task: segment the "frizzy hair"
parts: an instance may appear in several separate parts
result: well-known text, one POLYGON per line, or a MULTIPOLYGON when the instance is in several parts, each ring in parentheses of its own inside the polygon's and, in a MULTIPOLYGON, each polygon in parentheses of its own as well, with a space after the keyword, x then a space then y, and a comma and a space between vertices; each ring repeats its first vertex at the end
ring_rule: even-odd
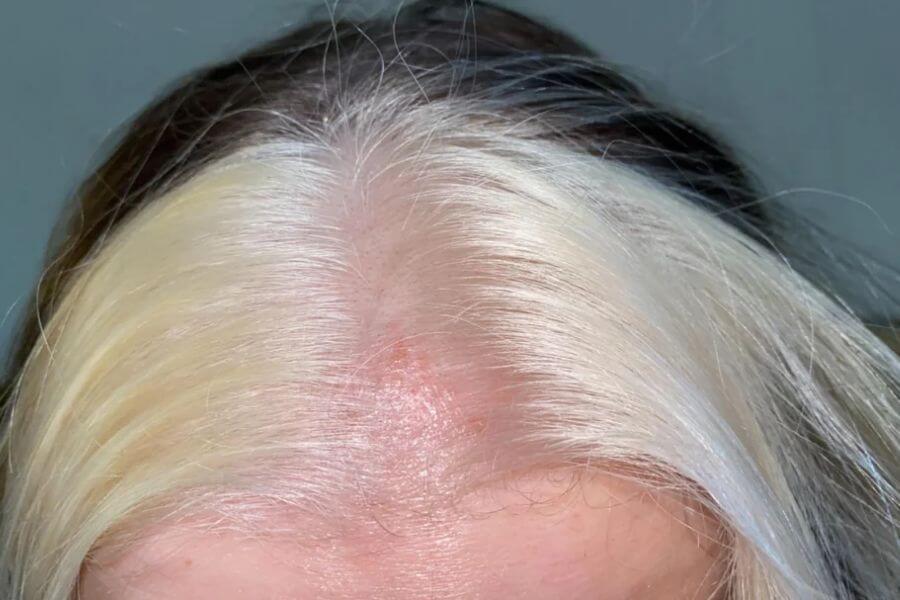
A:
POLYGON ((327 459, 353 442, 340 435, 341 418, 359 407, 340 395, 326 408, 320 399, 343 385, 361 356, 359 340, 383 329, 392 311, 444 361, 443 370, 473 378, 487 368, 517 382, 496 393, 505 400, 490 435, 500 449, 521 445, 537 457, 632 466, 654 484, 680 488, 727 523, 729 574, 722 591, 735 600, 804 598, 889 599, 900 586, 897 515, 900 474, 900 361, 858 318, 787 265, 779 253, 772 216, 761 209, 753 184, 725 147, 697 125, 656 105, 622 74, 565 35, 487 3, 416 2, 384 18, 315 22, 229 62, 192 74, 136 118, 108 160, 81 186, 35 293, 34 310, 22 327, 5 386, 0 561, 3 597, 19 600, 59 600, 73 594, 81 567, 98 545, 125 544, 151 520, 213 504, 240 521, 254 518, 254 498, 327 509, 345 474, 327 459))

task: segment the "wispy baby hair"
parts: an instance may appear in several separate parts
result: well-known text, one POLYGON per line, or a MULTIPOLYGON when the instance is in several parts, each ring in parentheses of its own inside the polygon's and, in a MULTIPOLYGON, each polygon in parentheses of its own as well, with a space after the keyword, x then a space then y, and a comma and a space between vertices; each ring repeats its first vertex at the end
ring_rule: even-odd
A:
POLYGON ((590 464, 688 495, 725 524, 728 574, 721 591, 731 599, 882 599, 900 590, 897 517, 900 361, 858 319, 786 265, 752 185, 729 151, 701 128, 655 104, 620 72, 562 33, 487 3, 416 2, 384 17, 319 21, 225 63, 188 76, 135 120, 108 160, 82 186, 39 284, 9 371, 2 443, 4 463, 0 564, 4 599, 57 600, 73 595, 82 566, 101 548, 128 545, 148 524, 211 510, 222 518, 211 525, 259 529, 275 507, 338 518, 354 508, 339 500, 363 489, 377 497, 393 472, 374 449, 393 444, 433 444, 429 469, 455 491, 538 463, 590 464), (403 354, 453 383, 459 402, 430 407, 448 415, 439 429, 420 410, 361 402, 374 364, 383 367, 403 354))

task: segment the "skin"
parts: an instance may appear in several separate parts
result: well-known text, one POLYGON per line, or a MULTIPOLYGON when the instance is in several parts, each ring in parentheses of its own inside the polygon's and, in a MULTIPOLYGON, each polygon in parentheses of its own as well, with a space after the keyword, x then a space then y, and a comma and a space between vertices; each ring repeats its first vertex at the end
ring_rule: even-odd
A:
POLYGON ((357 464, 366 490, 357 498, 338 499, 333 516, 283 512, 267 513, 267 525, 283 525, 290 534, 252 536, 206 529, 190 522, 158 523, 143 529, 135 542, 122 551, 97 549, 83 569, 79 592, 84 600, 261 600, 552 599, 593 600, 716 598, 725 575, 719 524, 679 495, 651 491, 608 470, 556 466, 530 467, 464 490, 450 485, 449 468, 454 459, 446 441, 479 422, 477 404, 462 402, 458 390, 439 378, 424 357, 400 345, 369 373, 374 385, 356 392, 378 410, 371 412, 372 425, 363 427, 373 451, 357 464))
POLYGON ((355 599, 447 598, 544 600, 558 598, 593 600, 715 598, 723 573, 715 522, 690 512, 679 498, 646 492, 637 485, 606 474, 573 478, 570 472, 548 471, 528 474, 499 488, 481 490, 462 500, 456 509, 429 516, 408 512, 358 518, 350 529, 330 538, 323 523, 306 523, 319 539, 315 544, 196 531, 183 526, 162 527, 150 532, 126 552, 88 568, 83 579, 82 597, 88 600, 194 599, 198 600, 355 599))

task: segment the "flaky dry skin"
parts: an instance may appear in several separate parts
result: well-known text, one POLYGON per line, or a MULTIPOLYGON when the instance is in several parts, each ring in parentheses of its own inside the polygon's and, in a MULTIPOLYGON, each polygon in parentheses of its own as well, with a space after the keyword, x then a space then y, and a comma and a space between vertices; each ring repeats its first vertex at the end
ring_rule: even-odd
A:
POLYGON ((358 494, 336 500, 342 508, 332 517, 314 518, 301 512, 272 511, 267 514, 269 531, 278 531, 271 523, 280 520, 286 535, 211 532, 192 521, 149 526, 137 543, 122 551, 99 551, 83 576, 82 596, 85 600, 192 599, 364 599, 447 598, 486 599, 713 598, 724 576, 715 522, 673 495, 650 492, 613 475, 573 468, 534 468, 462 491, 450 475, 456 448, 479 443, 484 432, 478 406, 460 404, 453 391, 459 388, 441 378, 422 355, 400 340, 365 368, 374 385, 357 391, 374 410, 364 415, 343 415, 349 424, 358 423, 372 455, 360 465, 358 494))

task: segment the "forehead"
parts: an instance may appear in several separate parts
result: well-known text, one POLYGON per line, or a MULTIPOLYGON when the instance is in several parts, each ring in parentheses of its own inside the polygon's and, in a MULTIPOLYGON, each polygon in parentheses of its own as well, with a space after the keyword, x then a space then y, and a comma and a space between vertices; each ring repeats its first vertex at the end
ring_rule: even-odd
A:
POLYGON ((470 493, 453 506, 428 510, 370 510, 325 521, 291 521, 289 535, 275 536, 206 531, 187 523, 155 527, 124 552, 100 552, 84 569, 81 590, 84 600, 113 599, 303 599, 512 598, 543 600, 551 598, 592 599, 713 597, 722 577, 717 525, 679 497, 649 491, 615 476, 555 469, 532 472, 470 493))

